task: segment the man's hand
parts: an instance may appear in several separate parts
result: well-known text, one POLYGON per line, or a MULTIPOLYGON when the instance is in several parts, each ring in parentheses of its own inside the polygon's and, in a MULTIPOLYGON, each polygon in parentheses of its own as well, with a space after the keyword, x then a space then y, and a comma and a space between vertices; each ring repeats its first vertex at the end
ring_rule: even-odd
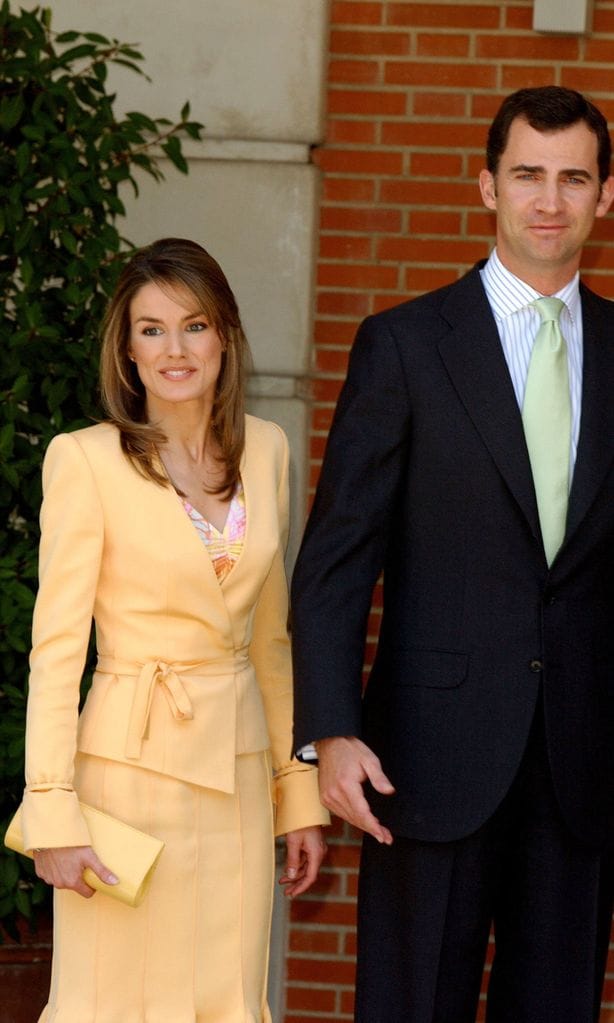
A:
POLYGON ((382 770, 379 759, 363 742, 354 737, 335 737, 319 740, 315 745, 318 752, 320 796, 323 805, 333 813, 374 837, 378 842, 390 845, 393 840, 390 832, 372 813, 363 791, 363 783, 368 780, 376 791, 385 795, 392 795, 395 789, 382 770))
POLYGON ((57 888, 70 889, 88 899, 96 892, 83 879, 83 871, 89 867, 105 884, 118 884, 118 878, 105 867, 90 846, 77 846, 34 850, 35 869, 38 877, 57 888))

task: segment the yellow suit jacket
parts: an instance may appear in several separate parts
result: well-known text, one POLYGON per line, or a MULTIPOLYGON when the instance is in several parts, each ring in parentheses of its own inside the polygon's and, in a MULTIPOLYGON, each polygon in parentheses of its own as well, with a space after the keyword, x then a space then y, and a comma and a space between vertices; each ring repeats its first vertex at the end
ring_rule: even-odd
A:
POLYGON ((247 416, 246 444, 241 466, 247 521, 243 553, 221 585, 206 549, 174 490, 145 479, 121 452, 118 429, 108 423, 57 436, 49 446, 43 466, 43 504, 41 514, 40 584, 34 616, 26 747, 26 790, 24 798, 24 835, 27 848, 90 843, 72 783, 75 750, 137 765, 225 792, 233 791, 235 754, 272 748, 277 833, 327 820, 318 798, 316 770, 290 758, 292 702, 291 667, 287 627, 287 589, 283 558, 288 522, 288 448, 285 436, 277 425, 247 416), (99 661, 84 708, 78 720, 79 688, 93 615, 99 661))

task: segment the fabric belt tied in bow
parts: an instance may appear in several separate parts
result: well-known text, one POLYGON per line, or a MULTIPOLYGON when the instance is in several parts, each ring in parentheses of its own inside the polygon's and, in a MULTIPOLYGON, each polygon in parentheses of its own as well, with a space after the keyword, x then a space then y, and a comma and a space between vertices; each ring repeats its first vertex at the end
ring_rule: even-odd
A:
POLYGON ((178 721, 193 719, 193 708, 180 676, 185 675, 199 676, 233 674, 247 666, 247 656, 227 662, 168 663, 159 659, 140 664, 119 661, 111 657, 99 656, 97 666, 98 671, 118 675, 137 676, 132 705, 128 725, 125 753, 127 759, 140 759, 143 741, 147 736, 151 708, 156 686, 160 686, 173 716, 178 721))

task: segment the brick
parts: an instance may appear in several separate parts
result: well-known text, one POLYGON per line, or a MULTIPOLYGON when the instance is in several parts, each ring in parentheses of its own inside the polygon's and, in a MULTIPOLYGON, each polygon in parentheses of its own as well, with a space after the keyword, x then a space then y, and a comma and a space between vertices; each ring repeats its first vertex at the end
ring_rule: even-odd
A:
POLYGON ((483 150, 478 154, 469 154, 467 158, 467 164, 466 177, 475 182, 476 192, 477 197, 480 203, 478 188, 478 178, 481 171, 486 165, 486 133, 483 150))
POLYGON ((346 321, 338 320, 327 320, 319 318, 314 325, 314 339, 317 345, 332 345, 337 347, 341 345, 347 345, 351 344, 354 335, 353 324, 346 321))
POLYGON ((394 295, 388 294, 384 294, 380 295, 375 295, 373 299, 373 312, 375 313, 390 309, 396 306, 409 297, 407 294, 398 294, 394 295))
POLYGON ((469 54, 470 38, 468 34, 418 33, 416 51, 418 56, 451 57, 467 57, 469 54))
POLYGON ((330 16, 331 25, 339 26, 345 24, 356 25, 360 24, 377 25, 382 24, 384 3, 351 2, 351 0, 336 0, 332 5, 330 16))
POLYGON ((380 150, 332 149, 320 149, 314 162, 324 171, 342 172, 358 174, 378 174, 397 175, 401 173, 403 164, 402 154, 398 152, 380 150))
POLYGON ((341 933, 335 930, 319 930, 304 927, 300 929, 293 927, 289 937, 289 947, 291 951, 300 953, 305 952, 335 956, 345 949, 345 945, 342 946, 341 933))
POLYGON ((303 895, 300 899, 294 899, 291 906, 292 921, 304 920, 311 923, 347 925, 354 926, 356 921, 356 907, 353 902, 341 902, 328 899, 326 901, 310 899, 303 895))
MULTIPOLYGON (((316 367, 318 371, 329 373, 339 373, 345 375, 347 371, 348 355, 348 349, 345 350, 319 347, 316 352, 316 367)), ((337 884, 337 879, 334 879, 328 887, 335 888, 337 884)))
POLYGON ((375 197, 375 185, 372 180, 364 179, 340 178, 327 175, 324 181, 322 195, 323 201, 342 202, 348 202, 352 201, 361 202, 373 201, 375 197))
POLYGON ((345 874, 345 895, 349 897, 356 898, 358 893, 358 873, 353 874, 345 874))
MULTIPOLYGON (((341 379, 333 380, 327 380, 320 375, 319 380, 314 380, 312 388, 314 401, 327 401, 336 404, 343 381, 341 379)), ((325 834, 328 835, 328 830, 325 834)))
POLYGON ((466 227, 467 235, 473 236, 478 235, 494 238, 496 227, 496 219, 494 214, 485 209, 481 211, 472 212, 468 215, 466 227))
POLYGON ((588 38, 585 42, 584 60, 606 63, 611 65, 614 61, 614 40, 608 39, 602 39, 588 38))
POLYGON ((373 232, 399 232, 401 228, 401 216, 398 210, 379 207, 334 207, 330 206, 323 209, 321 219, 322 230, 373 232))
POLYGON ((505 9, 505 27, 509 29, 523 29, 528 31, 532 31, 532 6, 526 6, 522 7, 510 6, 505 9))
POLYGON ((357 950, 356 931, 352 930, 345 933, 343 937, 343 953, 347 956, 355 956, 357 950))
POLYGON ((320 258, 324 259, 368 261, 372 259, 372 240, 369 236, 341 235, 320 235, 320 258))
POLYGON ((377 126, 376 121, 367 121, 360 119, 349 120, 337 119, 331 119, 328 130, 328 143, 332 145, 345 144, 372 145, 376 144, 377 126))
POLYGON ((303 1010, 317 1012, 326 1012, 333 1013, 336 1007, 336 993, 334 989, 316 988, 312 986, 302 987, 292 985, 287 988, 286 1005, 289 1010, 303 1010))
POLYGON ((484 242, 466 241, 462 239, 448 239, 443 248, 441 239, 430 240, 417 238, 381 239, 377 246, 378 258, 382 260, 392 260, 401 262, 434 263, 472 263, 488 255, 488 245, 484 242))
POLYGON ((461 117, 467 114, 467 98, 465 93, 454 93, 442 90, 443 91, 424 91, 415 93, 413 100, 413 111, 414 115, 423 117, 427 116, 436 117, 444 116, 449 117, 461 117))
POLYGON ((439 121, 427 123, 409 120, 402 122, 387 122, 382 125, 382 144, 387 145, 418 146, 437 146, 443 144, 451 148, 469 147, 473 146, 483 147, 486 135, 485 129, 481 124, 474 125, 465 121, 448 123, 439 121))
POLYGON ((407 108, 407 101, 405 93, 401 91, 355 90, 347 90, 334 88, 329 91, 328 102, 328 109, 331 114, 375 114, 379 116, 395 115, 400 116, 405 115, 407 108))
POLYGON ((496 59, 513 59, 521 56, 523 60, 531 59, 540 60, 563 60, 574 61, 578 59, 579 53, 579 45, 577 37, 532 33, 528 35, 486 35, 478 36, 476 43, 476 54, 477 58, 496 59))
POLYGON ((309 451, 311 459, 316 459, 320 461, 323 457, 326 444, 326 438, 311 435, 310 440, 309 451))
MULTIPOLYGON (((434 186, 432 182, 400 179, 393 179, 381 181, 381 197, 384 202, 393 203, 423 204, 430 207, 433 203, 434 186)), ((445 186, 445 206, 482 206, 477 181, 469 183, 459 182, 447 182, 445 186)))
POLYGON ((471 63, 454 64, 437 62, 391 61, 386 62, 384 81, 389 84, 444 86, 468 88, 494 88, 497 83, 497 68, 493 65, 478 65, 471 63))
MULTIPOLYGON (((312 415, 312 430, 322 430, 328 432, 332 423, 333 411, 332 407, 314 407, 312 415)), ((327 937, 326 933, 319 932, 315 932, 319 937, 323 938, 327 937)), ((300 931, 299 934, 303 937, 311 932, 300 931)), ((313 948, 312 951, 318 950, 313 948)))
POLYGON ((593 15, 593 33, 614 33, 614 8, 610 7, 601 9, 601 5, 596 5, 593 15))
POLYGON ((359 862, 360 852, 360 847, 356 845, 338 844, 331 844, 328 851, 325 870, 343 868, 348 869, 357 870, 359 862))
POLYGON ((500 22, 500 7, 496 5, 482 7, 477 4, 437 4, 400 2, 388 4, 386 22, 390 25, 426 26, 448 28, 456 27, 487 28, 496 28, 500 22))
POLYGON ((452 270, 448 268, 432 268, 411 267, 407 269, 405 280, 405 286, 415 294, 422 294, 444 286, 451 283, 456 280, 458 275, 452 270))
POLYGON ((367 295, 343 292, 320 292, 317 297, 317 309, 318 313, 341 316, 365 317, 369 311, 369 299, 367 295))
POLYGON ((415 211, 410 214, 410 232, 414 234, 429 234, 458 235, 461 227, 461 217, 459 213, 434 210, 428 211, 415 211))
POLYGON ((348 53, 357 54, 397 55, 409 54, 409 34, 403 33, 379 31, 347 31, 332 29, 330 37, 330 52, 334 54, 344 54, 348 53))
POLYGON ((352 961, 300 958, 291 955, 287 961, 287 977, 289 981, 300 981, 314 983, 353 984, 355 976, 355 965, 352 961))
POLYGON ((342 59, 330 60, 329 67, 329 83, 376 85, 380 79, 380 65, 375 61, 342 59))
POLYGON ((340 1008, 342 1013, 347 1015, 349 1019, 354 1011, 354 1006, 355 998, 354 991, 340 991, 340 1008))
POLYGON ((477 94, 471 97, 471 116, 474 118, 484 118, 488 123, 485 127, 485 136, 489 124, 494 117, 507 93, 488 93, 484 94, 477 94))
POLYGON ((599 68, 583 65, 572 68, 562 67, 561 72, 561 80, 560 84, 595 96, 600 93, 612 95, 612 89, 613 81, 611 68, 599 68))
POLYGON ((435 177, 443 177, 460 178, 464 159, 460 155, 447 153, 436 153, 416 152, 411 154, 410 161, 410 172, 413 177, 428 176, 431 180, 435 177))
POLYGON ((581 268, 589 268, 593 270, 597 269, 614 271, 614 248, 610 247, 607 248, 601 245, 595 246, 588 244, 584 251, 581 264, 581 268))
MULTIPOLYGON (((535 66, 537 65, 524 65, 503 66, 500 71, 501 77, 501 85, 506 93, 525 87, 536 87, 553 84, 555 76, 551 66, 547 65, 535 66)), ((580 88, 574 84, 573 88, 580 88)))
POLYGON ((318 274, 318 284, 327 287, 331 286, 363 289, 394 289, 398 282, 398 276, 395 268, 368 264, 328 264, 320 267, 318 274))

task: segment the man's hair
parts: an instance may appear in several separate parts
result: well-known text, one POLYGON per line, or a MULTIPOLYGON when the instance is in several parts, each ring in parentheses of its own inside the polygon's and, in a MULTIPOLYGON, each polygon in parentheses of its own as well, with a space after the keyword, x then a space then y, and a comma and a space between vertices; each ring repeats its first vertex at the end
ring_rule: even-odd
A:
POLYGON ((599 179, 602 184, 610 174, 611 142, 606 119, 598 109, 578 91, 556 86, 519 89, 504 100, 489 129, 486 152, 487 168, 494 176, 497 172, 500 158, 506 148, 512 122, 518 118, 524 119, 534 129, 541 132, 552 132, 560 130, 583 121, 597 138, 599 179))

